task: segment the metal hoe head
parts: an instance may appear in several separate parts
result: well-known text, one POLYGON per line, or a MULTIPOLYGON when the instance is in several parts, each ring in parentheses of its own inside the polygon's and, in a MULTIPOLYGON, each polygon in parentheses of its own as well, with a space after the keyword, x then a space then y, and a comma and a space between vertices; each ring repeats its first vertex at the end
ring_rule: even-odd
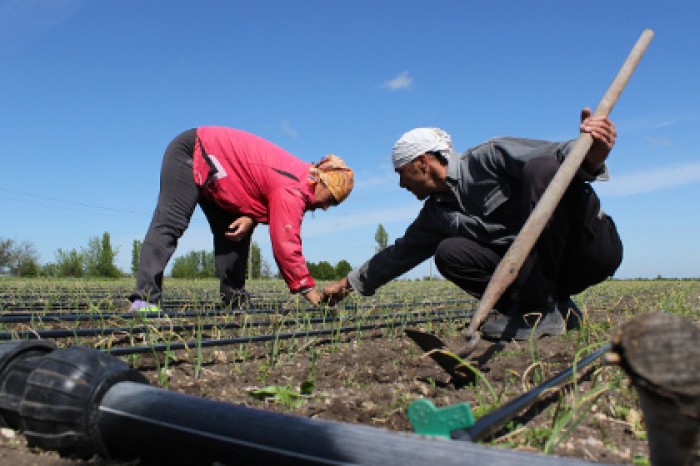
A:
POLYGON ((478 331, 471 331, 468 329, 464 332, 464 336, 466 340, 466 346, 462 354, 470 354, 475 351, 481 339, 480 335, 478 331))

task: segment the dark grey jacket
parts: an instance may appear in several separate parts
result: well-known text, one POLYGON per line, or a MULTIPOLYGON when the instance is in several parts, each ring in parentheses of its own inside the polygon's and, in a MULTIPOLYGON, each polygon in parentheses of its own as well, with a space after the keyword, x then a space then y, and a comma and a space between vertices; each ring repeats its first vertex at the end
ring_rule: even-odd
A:
MULTIPOLYGON (((418 216, 408 228, 403 237, 374 256, 347 276, 354 290, 365 296, 372 295, 377 288, 406 272, 432 256, 439 243, 445 238, 459 236, 471 238, 483 244, 488 244, 501 248, 508 248, 523 224, 516 213, 516 202, 509 202, 518 182, 523 165, 529 160, 539 157, 553 157, 563 162, 575 141, 559 142, 503 137, 492 139, 459 155, 453 155, 448 161, 446 180, 451 189, 452 193, 439 193, 429 196, 418 216)), ((576 175, 585 181, 606 180, 610 177, 606 165, 600 173, 592 174, 581 168, 576 175)))

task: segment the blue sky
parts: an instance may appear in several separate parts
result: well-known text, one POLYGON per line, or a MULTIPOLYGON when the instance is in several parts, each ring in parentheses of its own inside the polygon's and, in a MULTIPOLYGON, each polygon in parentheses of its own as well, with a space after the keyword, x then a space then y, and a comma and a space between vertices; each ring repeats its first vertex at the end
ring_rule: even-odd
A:
MULTIPOLYGON (((422 204, 401 188, 388 160, 392 145, 402 133, 416 126, 439 126, 450 133, 459 152, 490 138, 504 135, 559 140, 576 138, 580 108, 595 107, 644 28, 657 34, 611 115, 618 127, 618 143, 610 157, 611 182, 595 184, 606 211, 614 217, 624 241, 625 256, 617 277, 700 277, 699 227, 700 153, 699 32, 700 2, 690 1, 443 1, 385 0, 330 1, 0 0, 0 91, 2 95, 0 213, 0 237, 33 243, 43 264, 54 260, 56 249, 85 248, 90 238, 108 232, 119 251, 118 266, 129 271, 132 240, 143 239, 156 201, 162 152, 170 140, 182 130, 203 125, 232 126, 263 136, 306 161, 317 161, 326 153, 338 153, 356 170, 356 188, 344 204, 306 217, 302 230, 306 260, 336 262, 344 258, 357 267, 374 253, 376 228, 381 222, 392 241, 403 234, 422 204)), ((175 254, 211 247, 211 237, 205 220, 198 211, 175 254)), ((254 236, 269 263, 273 263, 266 228, 260 227, 254 236)), ((432 269, 427 262, 410 273, 409 277, 428 275, 432 269)))

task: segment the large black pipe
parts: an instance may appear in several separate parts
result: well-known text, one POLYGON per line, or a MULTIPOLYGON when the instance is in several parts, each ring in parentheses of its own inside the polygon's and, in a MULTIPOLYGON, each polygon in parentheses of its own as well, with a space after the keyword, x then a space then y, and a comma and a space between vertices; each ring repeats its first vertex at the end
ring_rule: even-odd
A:
POLYGON ((93 420, 96 406, 104 393, 116 383, 124 381, 147 383, 145 377, 116 358, 107 358, 98 351, 79 346, 58 350, 53 344, 43 341, 14 341, 0 345, 0 424, 23 432, 29 444, 71 455, 75 454, 86 458, 102 451, 100 438, 94 433, 93 420))
MULTIPOLYGON (((492 462, 501 465, 582 465, 583 461, 486 447, 469 443, 430 439, 412 434, 391 432, 384 429, 319 420, 244 407, 166 391, 147 385, 143 376, 111 356, 83 346, 59 350, 44 347, 45 343, 24 341, 4 344, 13 345, 10 351, 0 351, 0 387, 7 387, 6 379, 13 379, 11 398, 19 402, 7 405, 2 418, 10 427, 22 430, 32 446, 60 452, 65 455, 86 458, 96 454, 105 458, 128 459, 141 458, 145 464, 227 465, 240 464, 312 465, 331 464, 401 465, 406 466, 436 463, 442 465, 474 465, 492 462)), ((0 399, 8 398, 1 392, 0 399)))
POLYGON ((371 427, 319 420, 243 407, 170 392, 139 384, 123 382, 111 388, 104 396, 98 409, 97 426, 108 452, 117 457, 132 457, 138 454, 150 462, 193 465, 218 464, 331 465, 347 464, 401 466, 437 464, 442 466, 495 464, 519 466, 588 464, 579 460, 522 453, 468 443, 431 439, 407 433, 399 433, 371 427))
POLYGON ((15 341, 0 345, 0 425, 16 429, 21 426, 20 407, 24 394, 27 379, 38 363, 45 355, 57 349, 53 343, 46 341, 15 341))

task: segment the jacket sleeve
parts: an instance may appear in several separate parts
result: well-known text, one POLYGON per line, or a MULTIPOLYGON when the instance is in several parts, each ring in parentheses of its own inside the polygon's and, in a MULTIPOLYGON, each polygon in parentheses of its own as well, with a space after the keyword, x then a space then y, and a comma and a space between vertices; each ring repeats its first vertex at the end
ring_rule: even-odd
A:
MULTIPOLYGON (((502 137, 491 139, 477 149, 477 153, 487 153, 485 159, 497 172, 504 172, 514 178, 519 178, 522 167, 529 160, 539 157, 551 157, 563 162, 570 152, 576 140, 561 142, 555 142, 540 140, 521 138, 502 137)), ((585 169, 583 163, 577 172, 577 176, 586 182, 599 181, 607 181, 609 177, 609 170, 605 163, 600 172, 592 173, 585 169)))
POLYGON ((353 289, 364 296, 374 295, 376 289, 413 268, 433 255, 438 244, 445 236, 430 226, 441 223, 432 216, 440 215, 430 198, 424 205, 418 216, 407 229, 403 237, 399 238, 391 245, 379 252, 358 268, 348 274, 348 280, 353 289))
POLYGON ((302 253, 301 224, 305 209, 305 201, 301 193, 294 188, 284 187, 273 192, 268 199, 269 211, 269 230, 274 258, 281 274, 292 293, 308 288, 315 287, 315 283, 309 272, 305 259, 302 253))

